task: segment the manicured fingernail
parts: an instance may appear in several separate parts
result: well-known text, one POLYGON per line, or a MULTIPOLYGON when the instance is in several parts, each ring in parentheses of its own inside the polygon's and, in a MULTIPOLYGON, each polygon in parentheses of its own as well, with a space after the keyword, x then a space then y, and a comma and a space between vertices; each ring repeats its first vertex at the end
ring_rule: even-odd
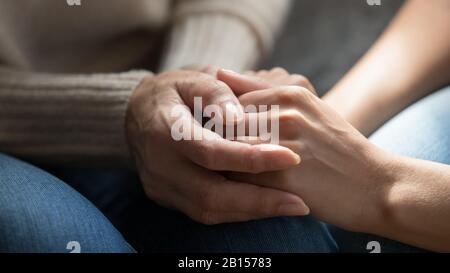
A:
POLYGON ((301 160, 301 158, 298 154, 294 153, 295 161, 295 165, 296 165, 300 164, 301 160))
POLYGON ((311 212, 310 211, 309 207, 304 204, 305 203, 299 202, 301 203, 289 203, 280 205, 278 211, 280 215, 291 216, 302 216, 307 215, 311 212))
POLYGON ((301 157, 297 154, 286 148, 282 146, 271 144, 260 144, 258 145, 260 149, 260 150, 264 152, 277 151, 290 151, 291 156, 292 155, 294 162, 295 165, 298 165, 301 161, 301 157))
POLYGON ((281 151, 287 150, 283 147, 278 145, 270 144, 259 144, 258 146, 260 150, 261 151, 265 152, 274 151, 278 151, 283 150, 281 151))

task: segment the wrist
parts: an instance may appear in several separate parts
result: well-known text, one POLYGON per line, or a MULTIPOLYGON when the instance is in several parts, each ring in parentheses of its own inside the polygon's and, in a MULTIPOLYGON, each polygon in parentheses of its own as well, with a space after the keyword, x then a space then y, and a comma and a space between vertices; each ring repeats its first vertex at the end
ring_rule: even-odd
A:
POLYGON ((387 231, 391 229, 395 222, 395 202, 393 194, 402 179, 404 172, 402 158, 384 151, 377 147, 373 146, 375 156, 373 156, 376 163, 374 164, 375 168, 372 169, 368 190, 369 200, 366 204, 366 212, 363 213, 362 225, 360 232, 375 234, 388 234, 387 231))
POLYGON ((134 151, 137 147, 137 141, 141 126, 138 118, 139 114, 137 113, 140 108, 145 107, 141 104, 146 103, 145 94, 151 90, 152 83, 154 76, 152 73, 143 77, 131 93, 128 100, 126 113, 125 116, 124 127, 126 140, 132 163, 132 167, 136 165, 134 151))
POLYGON ((150 92, 153 87, 153 82, 155 75, 148 75, 143 77, 131 93, 128 101, 125 122, 125 128, 128 132, 129 122, 137 120, 134 118, 137 116, 136 109, 140 109, 147 101, 146 97, 148 92, 150 92))
POLYGON ((389 223, 393 222, 393 208, 390 194, 393 188, 399 180, 399 167, 398 158, 392 154, 388 153, 369 143, 369 149, 370 158, 369 167, 365 171, 367 186, 362 206, 361 219, 359 219, 360 224, 357 231, 360 232, 375 234, 383 234, 386 227, 392 225, 389 223))

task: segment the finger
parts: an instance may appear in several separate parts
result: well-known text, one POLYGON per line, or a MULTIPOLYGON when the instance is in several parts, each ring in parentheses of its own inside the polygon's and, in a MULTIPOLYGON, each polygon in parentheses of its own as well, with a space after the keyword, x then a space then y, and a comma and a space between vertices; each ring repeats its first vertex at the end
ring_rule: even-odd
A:
POLYGON ((289 81, 287 84, 291 85, 295 85, 303 87, 307 89, 317 96, 317 93, 314 87, 309 80, 305 76, 297 74, 293 74, 289 76, 289 81))
POLYGON ((300 156, 296 154, 287 148, 276 145, 269 144, 253 145, 222 139, 215 141, 201 141, 195 140, 190 143, 184 143, 185 148, 181 148, 183 154, 197 164, 210 170, 223 171, 236 171, 254 173, 286 169, 300 163, 300 156))
POLYGON ((240 74, 233 71, 220 69, 217 73, 217 78, 227 84, 236 93, 237 97, 246 93, 258 90, 271 88, 277 85, 292 85, 304 87, 317 96, 317 94, 314 87, 306 77, 298 74, 289 75, 287 71, 281 68, 275 68, 270 71, 262 71, 255 73, 250 71, 243 74, 240 74))
POLYGON ((263 78, 266 78, 269 74, 270 72, 267 70, 259 70, 258 72, 257 70, 256 76, 263 78))
POLYGON ((290 84, 286 81, 290 78, 290 75, 285 69, 278 67, 271 69, 270 71, 265 78, 268 80, 272 83, 278 85, 283 85, 290 84))
POLYGON ((271 137, 277 137, 278 140, 294 140, 298 139, 304 129, 302 129, 303 114, 297 111, 291 109, 281 110, 253 113, 245 113, 245 119, 244 126, 240 127, 235 130, 235 140, 241 140, 241 142, 252 144, 256 144, 270 142, 271 140, 276 141, 271 137), (252 138, 257 136, 258 140, 252 138), (249 139, 245 139, 248 135, 249 139))
POLYGON ((248 109, 248 106, 256 106, 258 110, 270 109, 274 106, 286 108, 293 107, 293 108, 304 107, 315 97, 310 91, 302 87, 296 86, 281 86, 268 89, 260 90, 247 93, 239 97, 240 102, 243 107, 248 109))
POLYGON ((236 134, 234 140, 243 143, 254 145, 269 143, 279 145, 287 148, 294 152, 301 157, 301 161, 306 161, 313 158, 313 153, 308 147, 306 139, 308 139, 309 131, 309 125, 306 116, 301 112, 291 109, 283 109, 280 111, 271 111, 260 113, 245 113, 245 130, 236 130, 236 134), (261 124, 265 123, 266 129, 261 129, 261 124), (255 124, 259 125, 259 130, 254 130, 255 124))
POLYGON ((166 166, 159 168, 152 168, 152 166, 148 166, 144 169, 149 170, 140 176, 146 195, 152 200, 158 204, 165 207, 181 211, 186 214, 191 214, 196 208, 193 203, 199 197, 193 195, 197 192, 195 190, 203 185, 199 182, 210 179, 216 179, 217 174, 200 167, 185 158, 179 157, 174 157, 170 158, 166 158, 165 162, 163 162, 166 166), (169 174, 167 171, 172 166, 176 166, 176 171, 169 174))
POLYGON ((213 110, 214 114, 219 116, 222 121, 226 124, 233 124, 242 120, 243 118, 243 110, 236 96, 230 88, 224 83, 210 76, 200 72, 193 77, 191 71, 186 75, 186 79, 179 81, 176 87, 179 94, 183 100, 193 111, 201 116, 205 107, 209 106, 214 107, 213 110))
POLYGON ((288 71, 286 69, 279 67, 275 67, 270 70, 271 75, 272 74, 277 75, 289 75, 288 71))
POLYGON ((180 69, 186 70, 190 70, 197 71, 208 74, 216 78, 217 72, 219 69, 220 68, 215 66, 209 65, 187 65, 185 66, 184 66, 180 69))
POLYGON ((274 189, 243 183, 226 180, 214 182, 207 194, 209 197, 203 206, 207 208, 203 213, 202 220, 208 224, 212 224, 259 219, 263 218, 281 216, 300 216, 309 214, 309 209, 302 199, 294 194, 274 189))
POLYGON ((318 95, 317 94, 314 87, 308 79, 308 78, 302 75, 298 74, 291 74, 286 70, 282 68, 278 67, 276 67, 271 70, 266 78, 270 80, 271 83, 276 83, 276 85, 294 85, 306 88, 316 95, 318 95))
POLYGON ((258 76, 246 75, 241 74, 228 70, 220 69, 217 73, 217 78, 227 84, 234 92, 238 96, 253 91, 262 89, 266 89, 272 87, 270 83, 258 76))
POLYGON ((273 172, 268 172, 261 174, 250 174, 239 172, 227 172, 226 178, 233 181, 237 181, 262 187, 275 188, 282 190, 287 185, 283 185, 284 181, 286 181, 285 176, 286 176, 285 171, 275 171, 273 172))
POLYGON ((244 135, 237 135, 235 139, 235 141, 241 142, 242 143, 246 143, 252 145, 264 144, 268 144, 270 143, 270 139, 260 138, 262 137, 256 136, 249 136, 246 134, 244 135))
POLYGON ((184 155, 192 161, 199 165, 212 170, 221 170, 238 171, 256 173, 273 170, 281 170, 295 165, 300 162, 300 157, 287 148, 276 145, 251 145, 228 140, 224 138, 220 135, 208 129, 203 128, 192 116, 186 108, 181 114, 179 120, 175 121, 177 126, 172 125, 172 129, 171 134, 177 149, 184 155))
POLYGON ((279 216, 290 216, 305 215, 309 213, 309 209, 305 204, 302 199, 295 195, 284 191, 231 181, 222 176, 204 169, 196 165, 187 163, 176 165, 179 167, 178 172, 171 179, 180 187, 172 187, 161 196, 162 203, 169 202, 169 206, 182 211, 194 219, 205 224, 215 224, 229 222, 242 221, 279 216))
MULTIPOLYGON (((307 150, 306 145, 305 143, 299 140, 290 140, 288 139, 284 140, 285 139, 281 140, 280 141, 278 145, 285 147, 293 151, 300 156, 301 156, 301 161, 305 161, 310 159, 312 158, 312 154, 307 150)), ((236 141, 253 145, 265 144, 270 142, 269 140, 263 139, 259 137, 238 137, 236 141)))
MULTIPOLYGON (((256 74, 256 72, 251 70, 248 70, 243 73, 245 75, 251 76, 255 76, 256 74)), ((233 71, 232 71, 230 72, 235 72, 233 71)))

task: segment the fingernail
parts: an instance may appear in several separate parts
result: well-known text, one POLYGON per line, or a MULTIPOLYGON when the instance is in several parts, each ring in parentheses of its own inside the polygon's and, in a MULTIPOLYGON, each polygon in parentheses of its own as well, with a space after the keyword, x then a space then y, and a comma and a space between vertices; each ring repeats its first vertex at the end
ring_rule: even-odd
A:
POLYGON ((295 161, 295 165, 296 165, 300 164, 301 160, 301 158, 298 154, 294 153, 295 161))
POLYGON ((309 207, 304 204, 305 203, 299 202, 301 203, 289 203, 280 205, 278 211, 280 215, 291 216, 302 216, 307 215, 311 212, 310 211, 309 207))
MULTIPOLYGON (((289 152, 289 149, 285 148, 285 147, 273 144, 258 144, 259 148, 260 146, 260 151, 264 152, 277 151, 284 151, 288 150, 289 152)), ((291 153, 293 156, 294 161, 294 165, 296 165, 300 164, 301 160, 301 157, 297 154, 291 151, 291 153)))
POLYGON ((267 152, 274 151, 287 150, 283 147, 278 145, 270 144, 259 144, 258 146, 260 150, 260 151, 267 152))

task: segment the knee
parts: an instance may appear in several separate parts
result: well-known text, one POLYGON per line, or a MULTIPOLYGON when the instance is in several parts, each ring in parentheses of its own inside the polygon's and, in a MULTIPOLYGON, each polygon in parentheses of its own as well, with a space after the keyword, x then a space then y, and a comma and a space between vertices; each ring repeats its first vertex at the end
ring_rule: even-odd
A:
POLYGON ((370 138, 371 142, 387 151, 406 156, 448 164, 450 164, 450 124, 448 121, 450 118, 450 109, 447 104, 450 100, 450 86, 428 96, 416 102, 398 114, 375 132, 370 138))
POLYGON ((74 241, 79 242, 82 252, 93 251, 126 251, 131 249, 117 232, 101 213, 79 194, 64 183, 51 175, 22 161, 0 154, 0 252, 69 252, 70 246, 69 242, 74 241))

